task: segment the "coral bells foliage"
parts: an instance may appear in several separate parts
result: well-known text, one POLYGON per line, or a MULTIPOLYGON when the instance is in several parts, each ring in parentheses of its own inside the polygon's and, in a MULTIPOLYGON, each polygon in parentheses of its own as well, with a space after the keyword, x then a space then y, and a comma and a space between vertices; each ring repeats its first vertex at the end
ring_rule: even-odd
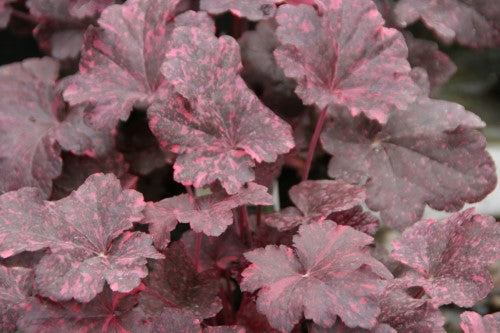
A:
POLYGON ((457 319, 465 332, 495 332, 500 330, 499 315, 468 311, 495 287, 488 267, 500 259, 500 225, 490 216, 476 214, 473 208, 459 212, 466 203, 479 202, 496 187, 495 167, 480 130, 486 123, 457 103, 432 98, 430 94, 454 74, 456 67, 435 42, 415 38, 405 27, 420 19, 441 42, 476 48, 500 46, 497 1, 251 0, 43 0, 0 0, 0 28, 27 25, 45 56, 0 66, 0 332, 16 332, 311 332, 444 332, 445 318, 440 308, 450 304, 469 308, 457 319), (451 213, 444 220, 421 219, 426 206, 451 213), (382 225, 399 234, 390 244, 375 237, 382 225), (283 168, 296 173, 298 177, 278 177, 283 168))

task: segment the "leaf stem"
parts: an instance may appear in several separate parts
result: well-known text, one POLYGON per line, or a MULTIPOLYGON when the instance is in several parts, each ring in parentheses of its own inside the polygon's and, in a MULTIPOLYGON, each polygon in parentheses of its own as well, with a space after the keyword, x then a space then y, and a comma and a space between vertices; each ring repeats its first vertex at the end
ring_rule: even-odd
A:
POLYGON ((262 216, 262 206, 260 205, 259 204, 256 208, 256 226, 259 227, 260 227, 262 216))
POLYGON ((195 197, 193 190, 191 186, 186 185, 185 187, 186 191, 192 199, 193 198, 195 197))
POLYGON ((311 166, 312 162, 321 131, 323 127, 327 114, 327 105, 322 111, 320 116, 317 122, 308 150, 307 158, 305 167, 303 173, 302 178, 302 182, 308 179, 311 166))
POLYGON ((202 243, 202 241, 203 233, 197 233, 196 238, 196 243, 194 261, 194 265, 197 273, 198 271, 199 273, 201 247, 202 243))
POLYGON ((247 240, 249 247, 252 247, 252 237, 250 229, 248 217, 248 213, 246 205, 244 205, 237 208, 239 209, 240 225, 240 230, 242 233, 242 235, 246 235, 247 240))

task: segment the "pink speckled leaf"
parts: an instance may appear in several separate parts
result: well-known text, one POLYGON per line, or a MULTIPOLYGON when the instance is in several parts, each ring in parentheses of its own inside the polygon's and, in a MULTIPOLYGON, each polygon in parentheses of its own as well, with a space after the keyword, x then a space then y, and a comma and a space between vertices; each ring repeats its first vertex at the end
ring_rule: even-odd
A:
POLYGON ((332 327, 328 328, 324 328, 320 326, 315 324, 312 326, 311 333, 397 333, 397 331, 386 324, 376 324, 376 326, 370 329, 363 329, 358 327, 356 328, 350 328, 345 325, 342 321, 338 320, 332 327))
POLYGON ((253 292, 259 289, 257 301, 257 310, 266 315, 271 325, 279 330, 290 331, 301 318, 303 313, 306 319, 311 319, 316 323, 325 327, 333 325, 338 315, 349 327, 372 328, 375 324, 379 310, 373 297, 382 291, 385 283, 380 277, 391 278, 391 274, 382 264, 366 253, 365 248, 374 240, 369 236, 346 226, 339 226, 331 221, 325 220, 314 224, 302 225, 294 239, 295 250, 285 246, 269 246, 246 253, 245 257, 252 263, 242 274, 243 278, 241 285, 243 291, 253 292))
MULTIPOLYGON (((204 236, 202 238, 201 248, 199 260, 199 270, 203 271, 214 267, 223 270, 228 269, 231 263, 238 261, 241 258, 245 248, 238 235, 234 232, 234 228, 228 228, 225 232, 218 237, 204 236)), ((185 245, 186 251, 193 261, 194 263, 194 255, 196 251, 196 247, 197 233, 191 230, 186 232, 182 235, 181 242, 185 245)))
POLYGON ((437 333, 445 333, 443 326, 445 322, 445 318, 437 307, 427 300, 412 298, 405 290, 405 282, 397 279, 392 281, 379 298, 379 304, 381 312, 378 318, 379 322, 387 324, 399 332, 403 332, 426 333, 430 332, 437 333))
POLYGON ((0 112, 0 193, 15 190, 27 186, 39 188, 45 198, 51 194, 52 180, 61 174, 63 160, 59 157, 60 149, 55 140, 54 132, 60 122, 56 117, 57 105, 52 105, 55 100, 55 81, 58 75, 59 65, 54 60, 47 58, 40 59, 30 59, 0 67, 0 101, 2 105, 0 112))
POLYGON ((232 209, 244 205, 252 204, 255 205, 272 205, 273 201, 265 186, 260 185, 250 182, 247 188, 243 188, 237 193, 233 195, 229 195, 219 192, 209 195, 196 198, 192 204, 192 208, 183 210, 177 210, 176 214, 180 222, 185 223, 189 223, 192 229, 196 232, 202 232, 209 236, 218 236, 224 232, 233 222, 233 214, 232 209))
POLYGON ((403 36, 397 30, 383 27, 384 22, 374 3, 370 0, 328 1, 321 17, 312 6, 301 5, 297 6, 286 5, 279 7, 276 19, 278 23, 277 35, 281 45, 274 52, 277 61, 287 76, 296 80, 297 84, 296 92, 305 104, 314 104, 321 108, 332 105, 331 112, 341 108, 347 108, 354 116, 363 113, 370 118, 384 123, 393 107, 403 109, 416 98, 418 90, 408 75, 410 67, 406 59, 408 53, 403 36))
POLYGON ((209 236, 220 236, 233 222, 233 216, 232 209, 242 205, 252 204, 257 205, 268 205, 272 204, 272 196, 267 193, 267 187, 253 183, 249 183, 247 188, 240 189, 240 192, 233 195, 229 195, 219 192, 213 194, 195 198, 190 198, 189 195, 185 194, 165 199, 159 202, 149 204, 145 211, 145 218, 144 223, 150 224, 150 232, 153 236, 158 247, 163 248, 169 243, 169 232, 173 230, 177 222, 185 223, 189 223, 195 232, 202 232, 209 236))
POLYGON ((464 203, 480 201, 495 188, 496 182, 495 166, 490 156, 485 150, 486 141, 483 135, 474 129, 485 125, 476 115, 464 110, 461 105, 422 97, 406 111, 392 113, 386 125, 382 126, 362 116, 352 117, 345 113, 340 113, 322 134, 321 139, 324 149, 333 155, 328 168, 329 177, 345 180, 350 183, 366 183, 367 199, 366 203, 371 210, 380 211, 382 221, 388 225, 402 230, 421 218, 426 203, 434 209, 452 211, 460 209, 464 203))
POLYGON ((138 308, 134 308, 137 303, 137 293, 140 289, 140 287, 128 294, 113 292, 107 287, 96 298, 85 304, 78 303, 74 301, 55 303, 45 300, 33 299, 25 316, 18 321, 18 327, 22 332, 31 333, 76 332, 82 333, 101 332, 117 333, 134 332, 148 332, 147 317, 138 308))
POLYGON ((264 221, 269 225, 276 228, 281 231, 289 230, 301 224, 305 224, 325 220, 330 214, 350 209, 358 205, 365 200, 365 193, 363 187, 348 184, 341 181, 327 180, 308 180, 292 187, 289 191, 290 198, 298 209, 292 208, 285 209, 280 213, 275 213, 267 215, 264 221))
POLYGON ((461 321, 460 326, 465 333, 497 333, 500 328, 500 311, 493 314, 489 314, 482 317, 478 313, 471 311, 465 311, 460 315, 461 321))
POLYGON ((199 319, 195 318, 190 312, 184 311, 180 309, 173 308, 164 311, 159 314, 153 321, 152 333, 163 333, 167 332, 186 333, 202 333, 201 323, 199 319))
POLYGON ((218 15, 229 11, 234 15, 240 17, 244 17, 252 21, 256 21, 271 18, 275 15, 276 9, 275 3, 276 4, 282 1, 280 0, 254 0, 250 1, 234 0, 201 0, 200 5, 201 10, 206 11, 211 14, 218 15))
MULTIPOLYGON (((134 106, 141 108, 149 106, 152 102, 169 99, 171 95, 171 87, 160 72, 160 67, 165 58, 173 28, 177 26, 176 9, 181 0, 132 0, 123 5, 110 6, 104 11, 98 21, 99 27, 91 27, 86 31, 84 48, 80 64, 80 73, 76 75, 64 93, 64 98, 72 105, 91 102, 93 106, 89 111, 90 120, 96 128, 114 128, 119 120, 126 120, 134 106)), ((211 19, 204 13, 192 17, 191 24, 200 24, 207 26, 211 19)), ((187 23, 181 19, 181 25, 187 23)))
POLYGON ((333 221, 340 225, 346 225, 351 227, 355 229, 366 233, 371 235, 375 235, 379 227, 379 222, 378 218, 369 212, 365 212, 361 206, 356 206, 352 208, 344 211, 334 213, 329 215, 328 219, 333 221))
POLYGON ((75 0, 69 1, 65 0, 69 3, 69 12, 73 17, 81 19, 89 17, 93 17, 98 15, 107 7, 113 4, 122 2, 124 1, 108 0, 75 0))
POLYGON ((404 231, 400 238, 393 242, 394 251, 392 253, 393 258, 414 269, 414 272, 407 273, 404 278, 410 286, 421 286, 432 299, 433 303, 439 305, 453 303, 463 307, 470 307, 489 293, 493 287, 492 277, 486 267, 500 259, 500 248, 497 243, 500 238, 500 225, 491 216, 474 215, 474 209, 469 209, 463 212, 454 214, 447 219, 441 221, 431 220, 422 220, 404 231))
POLYGON ((51 249, 52 254, 45 256, 36 268, 36 283, 42 294, 61 300, 75 299, 83 302, 91 300, 103 289, 106 280, 113 291, 128 292, 138 286, 141 279, 147 275, 146 258, 163 258, 154 248, 150 236, 139 232, 123 232, 142 219, 142 211, 145 205, 141 194, 133 190, 122 190, 119 180, 113 175, 94 174, 76 191, 67 197, 58 201, 43 201, 38 190, 31 188, 26 188, 0 196, 0 256, 9 257, 23 251, 34 251, 47 247, 51 249))
POLYGON ((172 151, 180 153, 174 166, 174 178, 185 185, 205 186, 218 179, 229 194, 235 194, 243 184, 254 179, 255 175, 252 169, 256 162, 274 162, 280 154, 287 153, 294 145, 290 126, 275 115, 261 103, 238 75, 241 65, 239 48, 235 40, 225 35, 217 39, 214 35, 196 28, 183 27, 175 30, 171 49, 162 68, 163 73, 173 84, 178 92, 190 102, 188 103, 180 97, 170 100, 168 104, 159 106, 149 113, 151 129, 163 146, 168 146, 172 151))
POLYGON ((85 181, 89 176, 95 173, 112 173, 116 175, 124 189, 134 189, 138 178, 128 173, 129 166, 124 160, 123 156, 115 151, 111 151, 107 156, 97 158, 93 158, 85 156, 78 156, 68 153, 63 153, 63 171, 61 175, 53 181, 53 188, 51 200, 58 200, 67 196, 73 191, 77 190, 85 181))
POLYGON ((165 259, 156 261, 152 265, 151 271, 145 283, 147 288, 145 292, 141 294, 141 298, 140 303, 145 312, 152 315, 156 315, 164 309, 170 310, 174 308, 178 308, 190 313, 198 319, 202 319, 211 317, 217 314, 222 308, 221 300, 218 298, 219 288, 219 283, 217 275, 214 270, 209 270, 199 273, 196 270, 193 263, 190 258, 186 253, 183 244, 176 242, 165 251, 165 259))
POLYGON ((12 332, 16 331, 16 321, 24 312, 29 299, 33 278, 33 272, 31 269, 19 267, 7 267, 0 264, 0 331, 5 332, 12 332))
POLYGON ((477 48, 494 47, 500 45, 500 2, 496 1, 482 0, 442 0, 438 1, 430 0, 402 0, 397 3, 394 9, 394 17, 396 24, 401 27, 405 27, 421 19, 425 25, 434 31, 439 39, 445 43, 450 44, 455 41, 465 46, 477 48))

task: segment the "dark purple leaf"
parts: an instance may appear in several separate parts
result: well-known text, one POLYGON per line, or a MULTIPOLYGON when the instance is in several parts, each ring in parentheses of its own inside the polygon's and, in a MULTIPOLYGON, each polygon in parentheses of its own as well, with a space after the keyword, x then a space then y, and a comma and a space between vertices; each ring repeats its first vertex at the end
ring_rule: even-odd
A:
POLYGON ((247 294, 243 294, 243 298, 240 305, 237 315, 237 323, 245 327, 249 333, 278 333, 279 331, 271 327, 265 315, 262 314, 257 311, 255 300, 247 294))
POLYGON ((340 181, 328 180, 308 180, 294 186, 289 190, 289 197, 298 209, 292 208, 286 208, 282 212, 270 214, 266 216, 264 221, 269 225, 276 228, 281 231, 289 230, 301 224, 305 224, 325 220, 330 214, 350 209, 356 206, 365 200, 365 193, 362 187, 348 184, 340 181))
POLYGON ((254 179, 255 175, 252 169, 256 162, 274 162, 280 154, 288 152, 294 146, 291 131, 291 127, 265 107, 245 84, 238 74, 241 67, 239 48, 235 40, 227 36, 217 38, 211 34, 196 28, 177 28, 174 34, 172 47, 162 68, 163 73, 173 84, 178 92, 187 98, 192 107, 192 111, 187 102, 180 97, 170 100, 168 104, 149 110, 150 126, 162 146, 168 146, 171 151, 180 153, 174 166, 174 178, 185 185, 192 185, 202 187, 218 180, 230 195, 236 193, 243 184, 254 179))
POLYGON ((500 224, 496 223, 493 217, 482 215, 474 215, 474 209, 469 209, 463 212, 454 214, 446 220, 438 221, 430 219, 418 222, 404 231, 400 238, 393 242, 394 250, 392 254, 393 258, 416 270, 407 274, 404 278, 410 286, 421 286, 432 299, 433 303, 439 305, 453 303, 463 307, 470 307, 489 293, 493 287, 492 278, 486 267, 500 259, 500 249, 497 245, 500 238, 500 224))
POLYGON ((43 201, 39 191, 32 188, 26 188, 0 196, 0 256, 9 257, 23 251, 34 251, 49 247, 53 253, 44 257, 36 268, 36 283, 42 294, 61 300, 68 300, 74 298, 79 301, 89 301, 102 291, 106 280, 113 291, 128 292, 138 286, 142 278, 147 275, 146 258, 163 258, 152 246, 150 236, 139 232, 123 232, 142 219, 142 211, 145 205, 141 194, 133 190, 122 190, 119 180, 113 175, 96 174, 89 177, 79 189, 63 199, 53 202, 43 201))
POLYGON ((9 5, 9 3, 13 0, 0 0, 0 29, 6 28, 9 22, 12 11, 12 9, 9 5))
POLYGON ((201 324, 200 320, 196 318, 190 313, 186 311, 179 309, 172 308, 164 311, 156 318, 154 320, 152 331, 152 333, 163 333, 167 332, 186 333, 202 333, 201 324))
MULTIPOLYGON (((201 248, 199 260, 199 270, 204 271, 214 267, 223 270, 228 269, 232 263, 240 260, 245 249, 243 244, 238 236, 234 231, 234 228, 228 228, 225 232, 218 237, 204 236, 202 238, 201 248)), ((181 242, 185 245, 186 251, 193 261, 196 250, 196 242, 198 234, 193 231, 187 231, 182 235, 181 242)))
MULTIPOLYGON (((263 224, 257 228, 256 232, 253 238, 255 247, 264 247, 267 245, 285 245, 291 247, 293 243, 292 240, 293 236, 297 233, 298 227, 285 231, 280 231, 277 229, 266 224, 263 224)), ((285 208, 282 212, 286 210, 285 208)))
POLYGON ((434 31, 439 39, 445 43, 450 44, 455 40, 462 45, 477 48, 500 46, 500 2, 496 1, 482 0, 443 0, 439 1, 429 0, 402 0, 397 3, 394 9, 395 22, 401 27, 405 27, 421 19, 425 25, 434 31))
POLYGON ((124 160, 123 156, 115 151, 111 151, 107 156, 97 158, 93 158, 85 156, 78 156, 68 153, 63 153, 63 171, 61 175, 54 180, 51 200, 58 200, 67 196, 73 191, 78 189, 85 181, 89 176, 95 173, 113 173, 120 181, 123 189, 134 189, 138 178, 128 173, 129 166, 124 160))
POLYGON ((265 186, 269 188, 271 187, 274 180, 280 175, 282 168, 284 164, 284 159, 281 155, 276 162, 270 163, 260 163, 254 168, 255 174, 255 183, 265 186))
POLYGON ((493 314, 486 315, 482 317, 477 313, 470 311, 464 311, 460 316, 462 321, 460 326, 465 333, 497 333, 500 326, 500 311, 493 314))
POLYGON ((0 101, 2 105, 0 112, 0 193, 15 190, 27 186, 39 188, 44 197, 49 197, 53 181, 62 172, 62 161, 59 156, 60 149, 55 139, 55 131, 59 123, 56 117, 58 105, 53 105, 55 100, 55 81, 58 76, 59 64, 50 58, 30 59, 0 67, 0 101))
POLYGON ((76 75, 64 93, 65 99, 72 105, 91 102, 93 106, 89 112, 90 120, 95 127, 113 129, 120 120, 127 120, 134 106, 141 108, 149 106, 152 102, 165 100, 171 98, 171 87, 159 71, 168 49, 174 27, 186 24, 186 20, 181 17, 188 14, 191 25, 201 25, 208 31, 213 30, 211 19, 205 14, 200 13, 195 15, 189 12, 176 17, 179 0, 134 0, 120 6, 110 6, 102 14, 98 21, 99 27, 91 27, 86 31, 84 48, 80 64, 80 73, 76 75))
POLYGON ((156 138, 149 128, 148 121, 145 112, 133 112, 127 121, 119 126, 116 146, 118 150, 124 154, 125 158, 130 165, 130 170, 132 173, 144 176, 149 174, 155 170, 163 167, 167 164, 173 164, 174 154, 166 151, 162 151, 156 138))
POLYGON ((31 292, 33 280, 33 272, 31 269, 20 267, 7 267, 0 264, 0 331, 5 332, 12 332, 16 331, 16 321, 24 312, 29 301, 29 296, 31 292))
POLYGON ((241 48, 241 54, 243 69, 241 74, 245 81, 254 91, 258 92, 262 91, 259 96, 263 103, 279 115, 287 117, 295 116, 305 109, 303 103, 294 92, 296 85, 294 80, 287 78, 276 62, 273 52, 279 45, 275 32, 277 24, 274 18, 257 23, 255 30, 249 30, 244 32, 242 36, 238 41, 241 48))
POLYGON ((369 118, 385 123, 392 108, 402 109, 415 100, 418 90, 408 75, 411 69, 406 59, 408 53, 403 36, 397 30, 383 27, 384 22, 374 3, 369 0, 334 1, 324 4, 325 9, 321 17, 311 6, 298 6, 284 5, 279 8, 276 18, 279 25, 277 35, 281 45, 274 53, 277 61, 287 76, 297 81, 296 93, 307 104, 314 104, 321 108, 332 105, 331 112, 341 108, 347 108, 354 116, 364 112, 369 118))
POLYGON ((407 46, 408 46, 409 54, 408 60, 412 67, 423 67, 427 72, 431 86, 435 88, 435 87, 447 82, 455 73, 457 69, 456 65, 453 62, 447 55, 439 50, 437 43, 427 40, 414 38, 412 34, 408 32, 404 34, 407 46))
POLYGON ((163 248, 168 244, 168 235, 175 227, 177 221, 190 224, 192 229, 196 232, 202 232, 209 236, 218 236, 224 232, 228 226, 233 223, 233 214, 232 209, 242 205, 250 204, 259 205, 268 205, 272 204, 272 196, 267 193, 267 187, 253 183, 249 183, 247 188, 240 189, 240 192, 233 195, 228 195, 222 192, 195 198, 190 198, 189 195, 185 194, 165 199, 157 203, 153 203, 149 204, 145 211, 145 218, 144 223, 150 224, 150 232, 153 236, 158 247, 163 248))
POLYGON ((379 222, 378 218, 369 212, 365 212, 361 206, 356 206, 351 209, 339 212, 334 213, 329 215, 328 219, 333 221, 340 225, 346 225, 363 232, 372 235, 376 233, 379 227, 379 222))
POLYGON ((445 333, 443 326, 445 322, 445 318, 437 307, 427 300, 412 298, 405 290, 405 282, 397 279, 391 282, 379 299, 379 304, 381 311, 378 319, 380 323, 388 324, 398 332, 429 333, 427 332, 440 333, 445 333))
POLYGON ((146 291, 142 293, 140 303, 145 312, 153 316, 155 316, 163 310, 168 311, 177 308, 190 313, 198 319, 202 319, 211 317, 217 314, 222 308, 221 300, 218 298, 219 288, 219 283, 217 275, 213 269, 198 273, 190 257, 186 254, 184 246, 177 241, 165 251, 165 259, 155 261, 152 265, 151 271, 146 281, 146 291))
POLYGON ((275 15, 276 9, 275 3, 276 4, 282 1, 280 0, 254 0, 250 1, 232 0, 201 0, 200 5, 200 9, 214 15, 218 15, 229 11, 234 15, 238 17, 244 17, 252 21, 256 21, 271 18, 275 15))
POLYGON ((134 290, 129 294, 124 294, 113 292, 107 287, 96 298, 85 304, 78 303, 74 301, 58 303, 43 300, 33 299, 25 316, 18 321, 18 327, 22 332, 31 333, 74 332, 84 333, 87 332, 105 332, 114 333, 137 332, 148 332, 150 328, 148 325, 146 316, 136 307, 138 290, 134 290))
POLYGON ((384 281, 379 278, 392 278, 391 273, 379 262, 366 253, 365 248, 373 239, 369 236, 346 226, 338 226, 334 222, 326 220, 314 224, 302 225, 294 239, 295 251, 285 246, 269 246, 246 253, 245 257, 252 263, 243 273, 242 290, 252 292, 258 290, 257 307, 258 311, 266 315, 271 325, 279 330, 288 331, 301 319, 303 312, 305 317, 324 327, 333 325, 338 315, 349 327, 359 326, 368 329, 375 325, 379 310, 373 297, 377 295, 384 287, 384 281))
POLYGON ((322 134, 321 139, 324 149, 333 155, 328 168, 329 177, 342 179, 350 183, 366 183, 367 199, 366 203, 370 209, 381 212, 382 221, 388 225, 402 230, 421 217, 426 203, 435 209, 450 211, 458 210, 467 202, 478 202, 496 187, 496 177, 494 163, 485 149, 486 142, 484 136, 473 128, 483 127, 484 123, 475 115, 467 111, 459 104, 422 97, 406 111, 392 113, 385 127, 362 116, 353 118, 345 113, 339 114, 322 134))

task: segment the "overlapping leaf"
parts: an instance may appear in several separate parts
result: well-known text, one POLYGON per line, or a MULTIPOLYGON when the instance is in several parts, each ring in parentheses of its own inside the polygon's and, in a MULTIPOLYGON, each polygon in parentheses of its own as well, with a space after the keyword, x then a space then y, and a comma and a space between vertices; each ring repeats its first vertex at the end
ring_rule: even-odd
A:
POLYGON ((445 322, 445 318, 437 307, 427 300, 412 298, 405 290, 406 286, 404 281, 397 279, 392 281, 379 298, 379 305, 381 309, 381 313, 378 319, 380 323, 388 324, 398 332, 405 332, 426 333, 430 332, 437 333, 445 333, 443 326, 445 322))
POLYGON ((439 1, 427 0, 402 0, 397 3, 394 9, 395 22, 401 27, 405 27, 420 19, 424 22, 425 25, 434 31, 439 38, 445 43, 450 44, 455 41, 465 46, 476 47, 494 47, 500 45, 500 3, 496 1, 480 0, 443 0, 439 1))
POLYGON ((479 201, 495 188, 496 178, 494 163, 485 149, 485 137, 474 129, 485 125, 478 117, 464 109, 461 105, 422 97, 406 111, 392 113, 387 124, 383 127, 363 116, 353 117, 344 113, 340 114, 320 136, 324 149, 333 155, 328 168, 328 175, 333 178, 339 178, 351 183, 366 183, 367 199, 368 208, 381 212, 382 219, 387 225, 402 229, 421 218, 426 203, 435 209, 451 211, 460 209, 465 202, 474 202, 479 201))
POLYGON ((316 181, 305 181, 292 187, 289 191, 290 198, 297 208, 292 207, 284 209, 280 212, 267 215, 264 220, 267 224, 281 231, 289 230, 301 224, 305 224, 325 220, 330 214, 347 210, 353 208, 365 200, 365 193, 363 187, 348 184, 340 181, 326 180, 318 180, 316 181))
POLYGON ((255 175, 252 169, 256 162, 274 162, 280 154, 288 152, 293 146, 290 126, 277 117, 259 101, 238 75, 241 65, 238 45, 232 37, 223 36, 218 39, 211 34, 196 28, 178 28, 174 33, 172 47, 162 68, 163 73, 179 93, 189 101, 190 105, 181 97, 170 100, 168 104, 152 108, 149 112, 150 126, 162 146, 168 146, 172 151, 180 153, 174 166, 174 178, 185 185, 203 186, 219 180, 229 194, 235 194, 243 184, 254 179, 255 175))
POLYGON ((371 213, 363 210, 362 206, 356 206, 345 211, 337 212, 332 214, 327 218, 333 221, 340 225, 346 225, 351 227, 355 229, 366 233, 374 236, 377 231, 379 226, 379 222, 378 218, 371 213))
MULTIPOLYGON (((234 228, 230 228, 218 237, 202 236, 201 249, 199 256, 199 270, 204 271, 215 267, 221 270, 228 269, 231 263, 238 261, 242 255, 245 248, 238 235, 234 232, 234 228)), ((196 250, 196 243, 198 234, 193 231, 188 231, 183 234, 181 240, 185 247, 188 254, 194 262, 196 250)))
POLYGON ((384 22, 374 3, 369 0, 324 1, 322 16, 319 16, 315 9, 309 6, 298 6, 284 5, 279 8, 276 18, 279 25, 277 32, 278 39, 281 44, 274 53, 277 61, 287 76, 297 81, 296 92, 306 104, 314 104, 321 108, 333 105, 332 111, 336 111, 339 107, 349 109, 353 116, 362 113, 375 120, 384 123, 393 107, 403 109, 416 98, 418 91, 408 75, 410 67, 407 61, 407 48, 403 37, 397 30, 383 27, 384 22))
POLYGON ((126 120, 134 107, 147 107, 154 101, 170 99, 172 89, 159 70, 168 48, 172 31, 176 25, 200 25, 209 31, 214 29, 211 19, 205 14, 195 14, 188 12, 176 18, 178 4, 181 0, 132 0, 123 5, 108 7, 102 14, 98 22, 100 27, 92 27, 86 32, 84 49, 80 63, 80 73, 76 75, 64 94, 65 99, 72 105, 91 102, 94 107, 89 111, 91 121, 96 128, 114 128, 119 120, 126 120), (189 20, 181 17, 188 14, 189 20))
POLYGON ((303 312, 305 317, 324 327, 333 326, 338 315, 349 327, 359 326, 368 329, 375 325, 379 310, 373 297, 384 288, 384 281, 379 277, 392 278, 391 273, 379 262, 366 253, 365 247, 373 241, 371 237, 346 226, 338 226, 334 222, 326 220, 314 224, 302 225, 294 239, 295 251, 285 246, 269 246, 246 253, 245 257, 252 263, 242 274, 243 278, 241 285, 242 290, 253 292, 259 289, 257 301, 257 310, 266 315, 271 325, 279 330, 290 331, 301 318, 303 312))
POLYGON ((55 81, 58 76, 59 66, 55 61, 48 58, 41 59, 29 59, 20 63, 16 63, 0 67, 0 101, 2 105, 0 112, 0 193, 15 190, 25 186, 31 186, 40 189, 45 198, 51 194, 52 180, 60 174, 62 169, 62 162, 59 156, 60 150, 54 137, 55 130, 59 123, 56 117, 57 106, 52 106, 55 99, 55 81))
POLYGON ((206 11, 211 14, 218 15, 229 11, 234 15, 240 17, 244 17, 252 21, 256 21, 271 18, 275 15, 276 9, 275 4, 282 1, 280 0, 255 0, 251 1, 231 0, 201 0, 200 5, 200 9, 206 11))
POLYGON ((161 260, 155 261, 152 266, 151 272, 146 281, 146 286, 147 290, 141 294, 141 306, 145 312, 153 316, 159 314, 164 308, 169 310, 177 308, 190 313, 198 319, 202 319, 211 317, 215 315, 223 308, 220 300, 217 296, 219 292, 219 283, 216 272, 213 269, 198 273, 192 261, 186 253, 183 245, 176 242, 165 251, 165 259, 161 260))
POLYGON ((310 333, 396 333, 398 332, 386 324, 376 324, 376 326, 370 329, 355 328, 351 328, 347 327, 344 323, 339 320, 337 320, 336 324, 329 328, 324 328, 318 325, 313 325, 310 333))
POLYGON ((493 287, 492 277, 486 267, 500 259, 500 248, 497 243, 500 236, 500 224, 496 223, 493 217, 482 215, 474 215, 474 210, 470 209, 460 213, 456 213, 447 219, 438 222, 432 219, 420 221, 404 231, 400 238, 393 242, 394 251, 392 257, 415 270, 407 273, 404 278, 410 286, 421 286, 432 299, 433 303, 439 305, 453 303, 465 307, 471 306, 488 294, 493 287))
POLYGON ((165 199, 159 202, 149 204, 145 211, 145 218, 144 223, 150 224, 150 232, 153 236, 156 246, 160 248, 165 248, 169 241, 169 233, 174 229, 177 222, 185 223, 189 223, 195 232, 202 232, 209 236, 219 236, 225 231, 227 227, 233 223, 233 216, 232 209, 242 205, 250 204, 261 205, 267 205, 272 204, 272 199, 271 195, 267 193, 267 187, 253 183, 249 183, 248 187, 233 195, 227 195, 220 192, 213 194, 195 198, 191 198, 186 194, 165 199))
POLYGON ((36 283, 42 294, 61 300, 75 299, 81 301, 89 301, 102 290, 106 280, 114 291, 127 292, 138 286, 141 279, 147 275, 146 258, 163 258, 151 245, 152 240, 149 236, 140 232, 123 232, 132 227, 133 222, 142 220, 142 211, 145 205, 141 194, 133 190, 122 190, 118 179, 112 175, 94 174, 78 190, 66 198, 53 202, 43 201, 38 190, 31 188, 27 188, 5 194, 0 199, 0 256, 9 257, 23 251, 33 251, 48 247, 53 253, 44 257, 36 267, 36 283))
POLYGON ((7 267, 0 264, 0 331, 5 332, 11 332, 15 331, 17 319, 23 314, 29 302, 29 297, 31 293, 33 278, 33 273, 32 269, 20 267, 7 267))
POLYGON ((470 311, 464 311, 460 316, 462 321, 460 326, 465 333, 493 333, 497 332, 500 327, 500 312, 492 314, 486 315, 482 318, 478 313, 470 311))
POLYGON ((34 34, 38 41, 41 48, 50 53, 54 58, 61 59, 76 58, 79 54, 82 46, 84 33, 87 27, 94 22, 97 15, 106 7, 116 2, 113 0, 79 0, 75 1, 61 0, 28 0, 27 5, 31 14, 40 22, 34 30, 34 34))
POLYGON ((129 294, 124 294, 113 292, 107 287, 104 291, 88 303, 83 304, 73 301, 58 303, 43 300, 33 299, 27 312, 18 322, 18 327, 22 332, 31 333, 74 332, 111 332, 115 333, 124 332, 148 332, 149 328, 146 323, 147 317, 135 306, 137 303, 137 292, 140 290, 135 290, 129 294))

